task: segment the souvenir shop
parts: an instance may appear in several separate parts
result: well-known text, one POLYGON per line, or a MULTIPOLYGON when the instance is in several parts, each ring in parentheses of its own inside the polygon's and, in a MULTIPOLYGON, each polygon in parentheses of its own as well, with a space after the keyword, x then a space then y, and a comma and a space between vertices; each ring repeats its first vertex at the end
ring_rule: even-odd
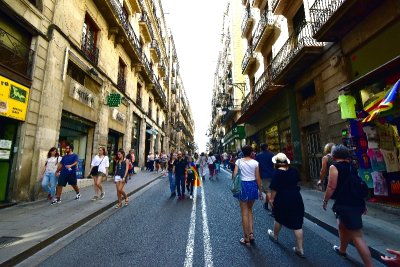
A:
POLYGON ((351 83, 344 89, 338 99, 338 105, 340 106, 342 119, 346 119, 348 127, 342 130, 342 136, 343 144, 350 148, 353 154, 353 158, 358 167, 359 174, 365 181, 370 189, 370 196, 368 201, 373 202, 379 202, 394 206, 400 206, 400 139, 399 135, 400 129, 400 99, 399 95, 400 79, 400 72, 396 73, 387 74, 384 68, 380 68, 378 72, 371 73, 358 82, 351 83), (362 84, 362 88, 358 87, 362 84))

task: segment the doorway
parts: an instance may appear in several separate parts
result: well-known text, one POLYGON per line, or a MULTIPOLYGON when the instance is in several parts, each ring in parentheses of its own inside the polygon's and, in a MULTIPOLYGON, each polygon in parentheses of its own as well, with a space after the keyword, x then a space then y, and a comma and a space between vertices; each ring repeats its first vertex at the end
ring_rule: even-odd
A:
POLYGON ((308 166, 308 170, 311 181, 317 181, 319 178, 319 174, 321 165, 321 161, 323 156, 321 143, 319 122, 311 125, 304 128, 306 149, 306 163, 308 166))

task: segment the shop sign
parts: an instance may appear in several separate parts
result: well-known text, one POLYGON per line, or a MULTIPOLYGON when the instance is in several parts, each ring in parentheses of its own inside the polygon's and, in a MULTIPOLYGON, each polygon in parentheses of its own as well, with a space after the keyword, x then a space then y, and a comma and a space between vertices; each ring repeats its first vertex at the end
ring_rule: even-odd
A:
POLYGON ((85 105, 89 106, 91 108, 95 108, 95 105, 97 97, 93 94, 93 92, 88 89, 80 84, 76 82, 71 80, 70 91, 70 95, 71 97, 85 105))
POLYGON ((0 75, 0 115, 18 120, 25 121, 28 102, 29 96, 29 88, 15 82, 4 77, 0 75))
POLYGON ((245 132, 245 127, 242 125, 238 126, 237 126, 232 129, 233 135, 236 137, 234 138, 240 139, 244 139, 246 137, 245 132))
POLYGON ((119 107, 120 103, 121 105, 122 99, 122 98, 120 94, 116 93, 112 93, 108 96, 107 101, 107 105, 110 107, 119 107))
POLYGON ((126 115, 120 112, 116 109, 113 109, 112 116, 113 119, 119 122, 124 123, 126 119, 126 115))

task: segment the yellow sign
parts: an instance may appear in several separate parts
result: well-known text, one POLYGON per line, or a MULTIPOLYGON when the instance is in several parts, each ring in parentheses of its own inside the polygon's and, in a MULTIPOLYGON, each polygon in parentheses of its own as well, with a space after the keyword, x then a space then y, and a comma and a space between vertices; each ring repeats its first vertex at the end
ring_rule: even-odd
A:
POLYGON ((29 88, 15 82, 4 77, 0 75, 0 115, 19 120, 25 121, 28 102, 29 96, 29 88))

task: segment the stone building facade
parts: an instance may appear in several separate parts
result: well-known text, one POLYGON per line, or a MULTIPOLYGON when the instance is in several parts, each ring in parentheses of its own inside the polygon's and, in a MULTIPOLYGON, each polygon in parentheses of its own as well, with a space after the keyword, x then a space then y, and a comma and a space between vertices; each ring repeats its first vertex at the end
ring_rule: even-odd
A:
MULTIPOLYGON (((4 113, 0 116, 1 123, 5 130, 0 133, 0 139, 4 140, 4 154, 2 164, 8 168, 0 173, 2 181, 0 188, 0 201, 32 200, 37 197, 36 180, 50 147, 55 146, 62 151, 66 143, 72 143, 79 158, 79 167, 78 176, 85 177, 89 172, 91 159, 99 146, 105 146, 111 159, 120 147, 126 151, 134 149, 136 156, 136 166, 143 167, 148 153, 170 149, 171 132, 168 122, 171 116, 171 106, 176 102, 171 88, 175 79, 181 79, 176 69, 177 57, 171 33, 166 24, 160 1, 140 0, 86 0, 82 1, 26 0, 4 0, 0 2, 2 13, 1 30, 26 46, 25 68, 18 69, 4 60, 0 60, 0 75, 14 82, 27 92, 26 117, 13 118, 4 113), (7 139, 12 142, 8 149, 7 139)), ((1 44, 11 50, 14 43, 2 37, 1 44)), ((192 130, 187 138, 193 143, 193 126, 186 126, 192 130)), ((22 53, 14 49, 16 55, 21 57, 22 53)), ((190 111, 181 116, 191 116, 190 111)), ((187 101, 187 109, 191 110, 187 101)), ((110 166, 110 173, 114 170, 110 166)))
MULTIPOLYGON (((364 102, 358 101, 362 99, 365 89, 371 85, 396 76, 399 68, 399 46, 395 45, 399 30, 399 1, 393 1, 303 0, 242 0, 243 10, 243 40, 247 49, 244 55, 243 73, 249 90, 242 104, 240 117, 235 125, 245 124, 246 143, 258 147, 262 143, 267 143, 273 152, 285 152, 296 166, 301 169, 304 180, 311 181, 318 179, 323 147, 326 142, 342 143, 342 131, 349 128, 348 121, 341 118, 341 112, 337 97, 345 92, 354 96, 357 101, 357 110, 362 109, 364 102)), ((382 91, 385 86, 381 86, 378 90, 382 91)))

